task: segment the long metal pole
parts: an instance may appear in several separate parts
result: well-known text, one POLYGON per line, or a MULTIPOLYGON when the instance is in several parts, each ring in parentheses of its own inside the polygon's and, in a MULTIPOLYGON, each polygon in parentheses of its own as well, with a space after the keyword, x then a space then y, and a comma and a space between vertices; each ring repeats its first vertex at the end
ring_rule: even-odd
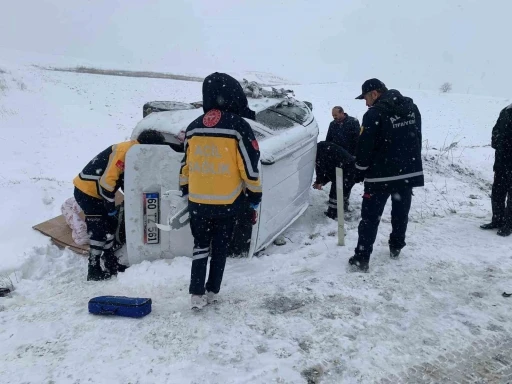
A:
POLYGON ((344 218, 344 206, 343 183, 343 172, 342 168, 336 168, 336 177, 337 199, 338 225, 338 246, 345 246, 345 241, 344 218))

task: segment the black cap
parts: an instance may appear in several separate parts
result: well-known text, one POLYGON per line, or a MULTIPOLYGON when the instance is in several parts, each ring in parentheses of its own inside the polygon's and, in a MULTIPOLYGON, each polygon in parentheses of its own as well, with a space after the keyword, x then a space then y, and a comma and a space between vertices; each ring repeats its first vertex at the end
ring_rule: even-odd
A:
POLYGON ((367 80, 363 83, 362 88, 362 94, 355 98, 358 99, 364 99, 364 95, 369 92, 380 89, 385 87, 385 84, 379 80, 375 78, 374 78, 367 80))

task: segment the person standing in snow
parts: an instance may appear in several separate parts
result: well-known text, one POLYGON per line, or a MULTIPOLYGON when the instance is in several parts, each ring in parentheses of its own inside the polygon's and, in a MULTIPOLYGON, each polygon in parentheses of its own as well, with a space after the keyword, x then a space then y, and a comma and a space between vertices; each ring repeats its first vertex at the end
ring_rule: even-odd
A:
POLYGON ((482 229, 498 229, 497 234, 505 237, 512 234, 512 103, 501 111, 492 132, 491 148, 495 149, 494 176, 494 180, 491 197, 492 209, 492 222, 481 226, 482 229))
POLYGON ((202 89, 204 114, 193 121, 186 129, 185 154, 180 172, 180 186, 183 196, 188 196, 190 217, 190 226, 194 241, 189 292, 191 296, 191 309, 201 309, 206 305, 217 301, 217 295, 220 290, 223 275, 237 216, 243 211, 248 202, 253 211, 252 224, 256 224, 256 211, 261 201, 262 191, 258 166, 260 157, 259 146, 251 127, 243 118, 255 119, 255 113, 248 108, 248 101, 239 82, 227 74, 215 72, 205 78, 202 89), (209 255, 211 258, 208 279, 205 283, 209 255))
POLYGON ((335 106, 332 110, 333 121, 330 123, 327 135, 325 141, 318 143, 317 147, 316 166, 316 179, 313 188, 321 190, 324 185, 331 181, 331 186, 329 194, 328 210, 324 214, 330 218, 336 220, 337 214, 336 167, 343 167, 343 184, 344 210, 348 212, 350 192, 355 183, 353 179, 353 163, 360 131, 360 125, 357 119, 346 114, 341 106, 335 106))
POLYGON ((356 154, 355 171, 355 182, 364 181, 364 192, 358 233, 359 237, 354 256, 348 260, 351 271, 368 272, 370 256, 372 252, 382 214, 387 200, 391 195, 392 205, 391 219, 392 229, 389 240, 390 258, 397 258, 405 244, 405 238, 414 186, 419 187, 424 185, 421 151, 422 144, 421 117, 419 110, 411 98, 402 96, 398 90, 388 90, 383 82, 374 78, 364 82, 362 86, 362 94, 355 99, 364 99, 369 109, 364 116, 356 154))
POLYGON ((110 146, 93 158, 73 181, 75 187, 74 196, 76 201, 85 214, 85 220, 90 238, 90 247, 87 280, 100 281, 117 275, 118 271, 122 272, 127 268, 119 263, 112 249, 118 222, 117 216, 118 212, 115 205, 115 195, 118 189, 124 187, 124 171, 126 154, 131 147, 137 144, 164 144, 164 135, 154 130, 145 130, 139 134, 137 139, 110 146), (100 261, 101 257, 104 262, 105 270, 102 269, 100 261))

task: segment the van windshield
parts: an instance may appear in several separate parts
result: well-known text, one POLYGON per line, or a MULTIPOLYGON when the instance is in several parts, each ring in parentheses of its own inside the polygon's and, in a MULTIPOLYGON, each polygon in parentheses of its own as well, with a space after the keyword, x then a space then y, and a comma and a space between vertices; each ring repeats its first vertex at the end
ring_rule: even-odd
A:
POLYGON ((256 114, 256 121, 273 130, 283 130, 291 128, 297 124, 304 125, 311 115, 306 105, 294 100, 286 100, 281 103, 264 110, 256 114))

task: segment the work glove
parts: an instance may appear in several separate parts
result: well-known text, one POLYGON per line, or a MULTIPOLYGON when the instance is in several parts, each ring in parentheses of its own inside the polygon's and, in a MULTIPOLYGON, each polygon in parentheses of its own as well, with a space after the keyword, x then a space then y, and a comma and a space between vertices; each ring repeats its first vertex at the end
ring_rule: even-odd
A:
POLYGON ((259 207, 259 204, 257 204, 251 203, 250 206, 252 210, 251 223, 253 225, 255 225, 256 224, 258 219, 258 215, 257 211, 259 207))
POLYGON ((185 185, 180 187, 180 191, 182 192, 182 197, 187 197, 189 193, 189 190, 188 185, 185 185))

